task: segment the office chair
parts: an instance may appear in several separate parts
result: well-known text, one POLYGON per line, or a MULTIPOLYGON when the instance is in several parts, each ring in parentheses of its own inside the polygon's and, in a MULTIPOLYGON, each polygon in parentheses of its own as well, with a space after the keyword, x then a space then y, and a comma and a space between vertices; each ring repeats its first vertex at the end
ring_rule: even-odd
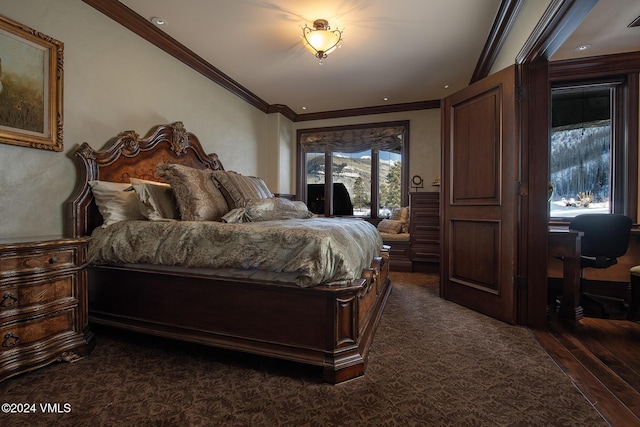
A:
MULTIPOLYGON (((627 252, 632 224, 631 218, 620 214, 581 214, 571 220, 569 228, 584 233, 581 240, 581 265, 583 277, 585 268, 608 268, 618 263, 617 258, 622 256, 627 252)), ((593 303, 598 306, 603 317, 608 318, 607 302, 618 301, 624 305, 624 299, 613 298, 586 293, 584 289, 584 281, 582 278, 581 282, 582 292, 582 306, 586 303, 593 303)))

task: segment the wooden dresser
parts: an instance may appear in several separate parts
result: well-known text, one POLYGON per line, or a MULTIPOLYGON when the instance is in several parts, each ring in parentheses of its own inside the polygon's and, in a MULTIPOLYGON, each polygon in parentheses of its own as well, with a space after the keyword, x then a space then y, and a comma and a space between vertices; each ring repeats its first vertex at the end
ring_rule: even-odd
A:
POLYGON ((88 238, 33 237, 21 239, 0 239, 0 381, 17 374, 57 361, 72 361, 88 354, 95 345, 94 335, 88 330, 87 289, 87 277, 86 270, 88 238))
POLYGON ((440 192, 410 192, 410 212, 411 258, 413 271, 424 272, 435 272, 439 271, 440 254, 440 225, 439 204, 440 192))

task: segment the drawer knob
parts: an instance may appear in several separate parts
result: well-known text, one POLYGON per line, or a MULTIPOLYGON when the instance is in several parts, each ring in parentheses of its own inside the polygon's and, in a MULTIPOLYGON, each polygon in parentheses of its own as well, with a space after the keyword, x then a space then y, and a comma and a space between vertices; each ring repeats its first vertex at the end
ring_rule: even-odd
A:
POLYGON ((60 259, 56 256, 54 256, 50 258, 49 261, 50 264, 54 264, 58 262, 59 260, 60 259))
POLYGON ((0 307, 7 308, 7 307, 11 307, 17 304, 18 300, 18 298, 11 293, 9 292, 5 294, 0 302, 0 307))
POLYGON ((9 348, 15 347, 19 342, 19 337, 14 335, 12 332, 8 332, 5 336, 3 341, 2 343, 2 347, 9 348))

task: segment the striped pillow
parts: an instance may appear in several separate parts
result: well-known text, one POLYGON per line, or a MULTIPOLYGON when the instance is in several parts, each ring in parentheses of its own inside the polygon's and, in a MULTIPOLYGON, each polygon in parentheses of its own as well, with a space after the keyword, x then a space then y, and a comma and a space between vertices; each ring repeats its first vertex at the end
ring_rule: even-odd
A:
POLYGON ((213 176, 225 198, 230 209, 244 207, 250 200, 269 198, 273 197, 273 193, 269 189, 261 178, 243 175, 230 171, 214 171, 213 176))

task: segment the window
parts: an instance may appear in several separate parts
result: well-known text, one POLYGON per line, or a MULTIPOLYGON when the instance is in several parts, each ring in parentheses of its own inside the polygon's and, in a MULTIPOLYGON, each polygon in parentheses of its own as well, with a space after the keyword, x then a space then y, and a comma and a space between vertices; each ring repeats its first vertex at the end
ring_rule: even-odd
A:
POLYGON ((408 202, 408 193, 404 190, 407 186, 408 166, 408 122, 388 123, 316 129, 298 130, 299 176, 297 192, 306 203, 311 211, 317 214, 355 216, 375 218, 388 217, 394 207, 405 206, 408 202))
POLYGON ((552 123, 550 145, 550 181, 554 189, 549 202, 550 218, 571 218, 583 213, 611 213, 612 140, 611 101, 613 89, 608 87, 601 88, 596 86, 553 91, 552 96, 552 123))
POLYGON ((629 206, 637 196, 629 194, 632 187, 628 185, 629 157, 629 149, 624 130, 625 126, 623 96, 624 82, 620 80, 579 85, 560 86, 552 89, 551 102, 551 126, 549 166, 550 178, 549 217, 553 220, 567 220, 583 213, 630 213, 629 206))

